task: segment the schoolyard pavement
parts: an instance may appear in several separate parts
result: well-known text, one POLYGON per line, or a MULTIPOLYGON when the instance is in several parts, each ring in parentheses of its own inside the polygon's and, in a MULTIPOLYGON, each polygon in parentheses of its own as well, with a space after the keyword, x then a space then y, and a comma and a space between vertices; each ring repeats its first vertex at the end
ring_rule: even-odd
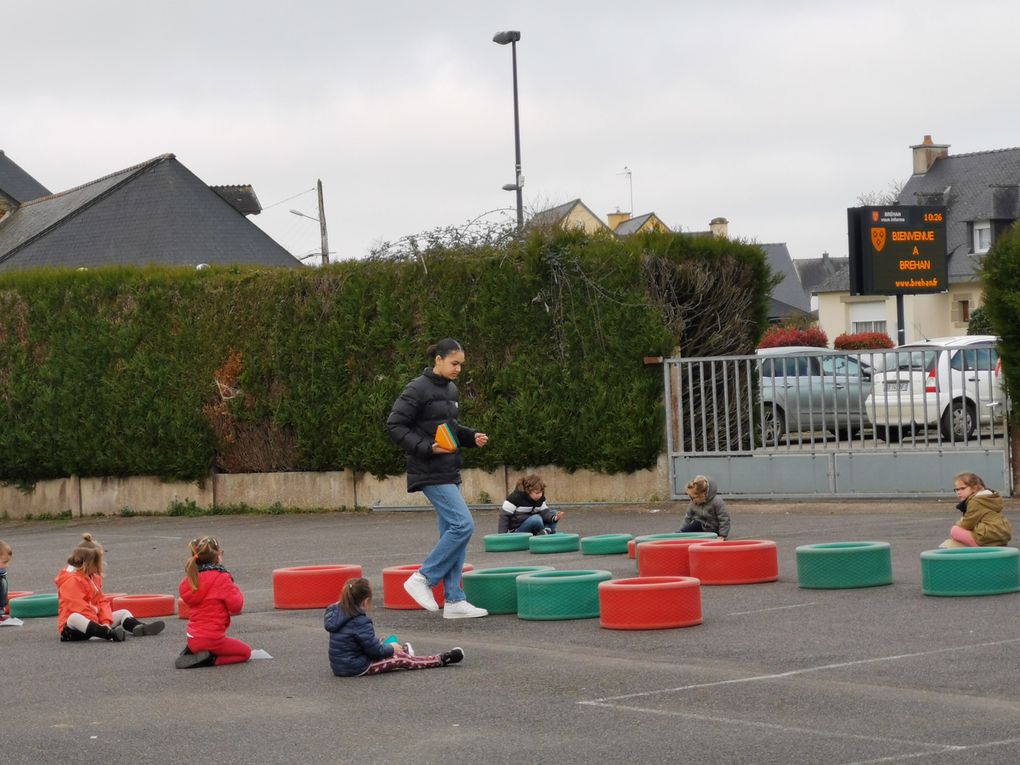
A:
MULTIPOLYGON (((920 553, 942 541, 957 515, 951 501, 776 503, 730 502, 734 538, 774 540, 779 546, 780 581, 766 584, 702 588, 703 625, 682 629, 630 632, 601 629, 597 619, 536 622, 510 615, 448 622, 436 614, 382 608, 382 568, 420 562, 436 538, 432 512, 215 517, 158 517, 0 523, 0 536, 15 548, 8 576, 12 590, 54 591, 53 578, 84 530, 92 533, 107 548, 107 592, 177 593, 189 538, 216 535, 247 603, 229 633, 275 657, 238 666, 184 671, 173 670, 173 660, 184 644, 185 623, 171 616, 164 634, 125 642, 60 644, 54 618, 29 619, 23 627, 0 627, 0 763, 176 762, 245 763, 753 763, 1016 763, 1020 749, 1020 595, 939 599, 921 594, 920 553), (360 563, 376 591, 375 628, 412 642, 420 654, 462 645, 467 659, 455 667, 353 679, 334 678, 329 670, 321 610, 283 611, 273 609, 272 572, 274 568, 327 563, 360 563), (892 544, 894 584, 857 590, 804 590, 796 585, 795 547, 803 543, 882 540, 892 544)), ((571 508, 560 529, 584 536, 620 532, 637 535, 677 530, 682 503, 571 508)), ((624 555, 485 553, 481 535, 495 531, 496 512, 476 511, 477 530, 467 559, 477 568, 546 564, 561 569, 606 569, 616 577, 635 576, 634 562, 624 555)))

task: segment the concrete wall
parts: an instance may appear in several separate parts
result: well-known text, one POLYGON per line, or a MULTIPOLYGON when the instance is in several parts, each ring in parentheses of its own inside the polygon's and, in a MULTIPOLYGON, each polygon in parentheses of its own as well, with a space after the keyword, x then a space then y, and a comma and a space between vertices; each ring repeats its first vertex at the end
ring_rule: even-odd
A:
POLYGON ((254 507, 269 507, 276 503, 286 506, 312 509, 323 508, 352 508, 356 505, 354 487, 350 473, 346 471, 332 471, 323 473, 304 472, 258 473, 254 474, 215 474, 212 479, 215 504, 220 506, 244 504, 254 507))
POLYGON ((76 517, 80 515, 81 505, 80 482, 77 477, 39 481, 31 491, 25 492, 14 486, 0 486, 0 518, 5 514, 11 518, 21 518, 45 514, 56 515, 69 512, 76 517))
MULTIPOLYGON (((38 482, 32 491, 24 492, 12 486, 0 487, 0 514, 13 519, 70 512, 73 517, 119 514, 126 509, 136 512, 166 513, 171 503, 192 501, 201 508, 242 504, 263 509, 277 503, 289 508, 406 508, 429 506, 421 492, 408 494, 404 474, 384 479, 338 471, 321 473, 301 472, 253 474, 216 474, 200 485, 183 482, 164 482, 154 477, 102 478, 69 478, 38 482)), ((502 467, 492 472, 479 469, 462 470, 462 492, 470 505, 501 504, 520 476, 532 471, 541 475, 547 483, 547 496, 551 504, 579 504, 593 502, 653 502, 669 497, 668 462, 661 454, 654 469, 625 474, 608 475, 584 470, 571 473, 551 465, 510 471, 502 467)))
POLYGON ((126 508, 138 512, 165 513, 171 503, 192 501, 200 507, 211 507, 213 503, 212 481, 206 481, 203 487, 184 482, 164 482, 155 477, 139 476, 135 477, 112 478, 81 478, 81 505, 79 515, 84 516, 101 514, 116 515, 126 508))

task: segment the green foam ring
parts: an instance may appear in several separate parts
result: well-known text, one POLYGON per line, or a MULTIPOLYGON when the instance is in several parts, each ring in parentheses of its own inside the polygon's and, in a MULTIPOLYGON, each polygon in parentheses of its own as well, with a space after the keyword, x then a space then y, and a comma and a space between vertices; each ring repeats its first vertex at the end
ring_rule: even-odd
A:
POLYGON ((1004 594, 1020 591, 1020 550, 1012 547, 970 547, 928 550, 921 553, 922 590, 925 595, 940 596, 978 596, 1004 594))
POLYGON ((525 620, 562 620, 598 618, 600 606, 598 591, 598 583, 612 579, 611 572, 603 570, 553 570, 521 575, 516 578, 518 617, 525 620))
POLYGON ((813 544, 796 547, 796 555, 799 587, 807 589, 847 589, 880 586, 891 584, 893 580, 891 557, 891 546, 885 542, 860 541, 813 544))

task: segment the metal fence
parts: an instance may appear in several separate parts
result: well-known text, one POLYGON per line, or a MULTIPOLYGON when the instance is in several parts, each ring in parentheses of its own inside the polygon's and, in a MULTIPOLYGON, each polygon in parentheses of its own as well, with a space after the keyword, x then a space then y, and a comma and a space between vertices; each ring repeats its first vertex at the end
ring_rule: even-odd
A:
POLYGON ((825 485, 813 480, 811 492, 846 494, 875 493, 938 493, 934 486, 958 463, 976 464, 1008 479, 1008 435, 1005 415, 1008 409, 997 352, 992 343, 978 343, 961 347, 917 346, 887 351, 839 352, 823 350, 768 349, 749 356, 668 359, 665 364, 668 421, 667 444, 677 475, 686 474, 693 463, 726 457, 728 469, 759 475, 761 466, 731 464, 735 457, 813 456, 816 474, 825 463, 825 485), (885 455, 887 465, 872 464, 878 471, 872 488, 860 482, 868 477, 860 474, 851 486, 846 477, 860 467, 862 455, 885 455), (916 478, 905 482, 903 492, 886 468, 909 455, 916 478), (840 462, 856 458, 855 470, 841 469, 840 462), (923 479, 933 488, 923 490, 923 479), (917 461, 925 453, 932 458, 917 461))

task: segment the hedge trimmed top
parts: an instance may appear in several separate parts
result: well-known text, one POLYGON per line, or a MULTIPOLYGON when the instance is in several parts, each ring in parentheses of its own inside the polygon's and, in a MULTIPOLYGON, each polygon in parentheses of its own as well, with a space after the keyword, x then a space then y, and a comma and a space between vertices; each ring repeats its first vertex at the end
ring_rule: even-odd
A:
POLYGON ((215 469, 232 472, 348 469, 382 476, 403 473, 403 455, 384 435, 385 416, 403 385, 425 367, 424 349, 439 337, 454 336, 464 345, 467 359, 459 384, 464 419, 490 435, 490 447, 466 455, 469 467, 555 465, 615 472, 652 466, 663 443, 662 370, 641 363, 647 355, 749 353, 765 328, 772 278, 762 250, 749 244, 671 234, 650 234, 621 239, 551 231, 503 247, 437 248, 406 258, 378 258, 304 270, 115 268, 84 271, 31 271, 0 276, 0 480, 27 483, 74 474, 85 476, 153 475, 199 481, 215 469))

